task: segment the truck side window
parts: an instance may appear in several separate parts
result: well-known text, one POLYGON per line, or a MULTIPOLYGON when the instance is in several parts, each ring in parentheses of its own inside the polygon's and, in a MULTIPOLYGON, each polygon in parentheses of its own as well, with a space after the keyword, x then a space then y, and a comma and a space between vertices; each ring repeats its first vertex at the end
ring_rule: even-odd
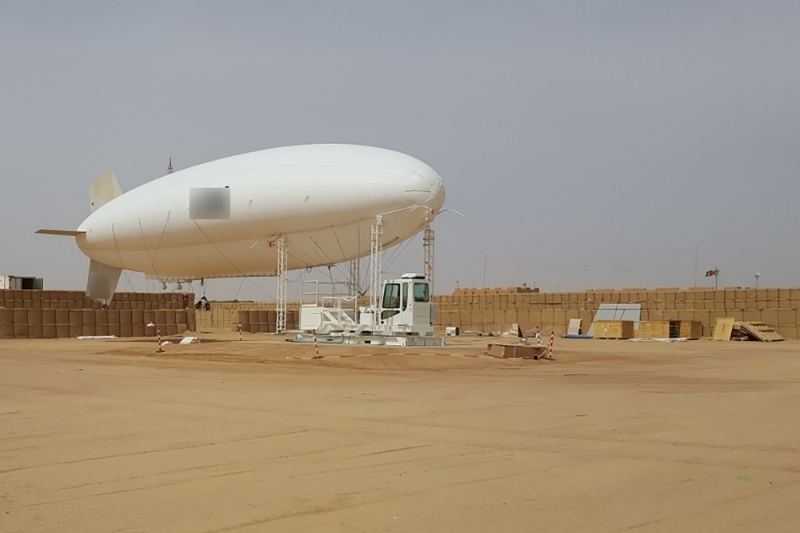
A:
POLYGON ((428 284, 424 283, 414 283, 414 298, 415 302, 429 302, 429 295, 428 284))
POLYGON ((408 284, 407 282, 402 284, 402 308, 405 312, 408 306, 408 290, 409 282, 408 284))

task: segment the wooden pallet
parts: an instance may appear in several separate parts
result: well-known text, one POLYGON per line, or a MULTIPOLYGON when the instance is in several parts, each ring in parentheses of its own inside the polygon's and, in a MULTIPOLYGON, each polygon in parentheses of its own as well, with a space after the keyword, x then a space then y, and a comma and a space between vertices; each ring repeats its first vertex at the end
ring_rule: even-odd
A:
POLYGON ((734 322, 733 329, 738 332, 741 333, 760 341, 767 342, 783 341, 785 339, 780 335, 771 327, 765 323, 761 322, 734 322))
POLYGON ((547 350, 547 346, 539 345, 513 344, 488 344, 486 353, 491 356, 499 358, 539 359, 545 355, 547 350))

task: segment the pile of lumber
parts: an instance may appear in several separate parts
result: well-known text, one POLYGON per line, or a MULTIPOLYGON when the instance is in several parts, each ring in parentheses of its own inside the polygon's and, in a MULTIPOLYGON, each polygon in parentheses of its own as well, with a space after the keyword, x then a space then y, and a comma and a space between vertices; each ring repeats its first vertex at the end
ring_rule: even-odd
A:
POLYGON ((737 340, 744 341, 751 341, 772 342, 785 340, 785 339, 770 326, 763 322, 753 322, 735 321, 731 318, 718 318, 715 328, 713 339, 721 341, 737 340))

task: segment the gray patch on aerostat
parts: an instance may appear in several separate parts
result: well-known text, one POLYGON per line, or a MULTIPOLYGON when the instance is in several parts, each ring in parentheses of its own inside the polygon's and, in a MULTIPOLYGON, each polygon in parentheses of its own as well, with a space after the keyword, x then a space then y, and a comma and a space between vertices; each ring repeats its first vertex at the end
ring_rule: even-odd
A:
POLYGON ((189 215, 190 219, 196 220, 201 219, 230 219, 231 213, 230 188, 190 188, 189 215))

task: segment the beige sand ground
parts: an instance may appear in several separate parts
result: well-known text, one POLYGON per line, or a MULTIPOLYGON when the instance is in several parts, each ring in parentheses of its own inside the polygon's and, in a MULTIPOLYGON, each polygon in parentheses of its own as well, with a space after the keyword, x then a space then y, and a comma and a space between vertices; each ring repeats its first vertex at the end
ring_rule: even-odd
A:
MULTIPOLYGON (((322 346, 323 354, 364 356, 297 361, 286 356, 312 356, 313 347, 274 342, 235 342, 235 335, 219 333, 198 346, 168 346, 166 354, 156 355, 152 341, 0 341, 0 530, 4 532, 65 531, 318 531, 349 532, 638 531, 800 531, 800 343, 716 343, 705 341, 669 345, 603 341, 556 341, 557 362, 509 361, 474 358, 481 348, 460 345, 438 350, 366 349, 322 346)), ((252 335, 250 341, 272 337, 252 335)))

